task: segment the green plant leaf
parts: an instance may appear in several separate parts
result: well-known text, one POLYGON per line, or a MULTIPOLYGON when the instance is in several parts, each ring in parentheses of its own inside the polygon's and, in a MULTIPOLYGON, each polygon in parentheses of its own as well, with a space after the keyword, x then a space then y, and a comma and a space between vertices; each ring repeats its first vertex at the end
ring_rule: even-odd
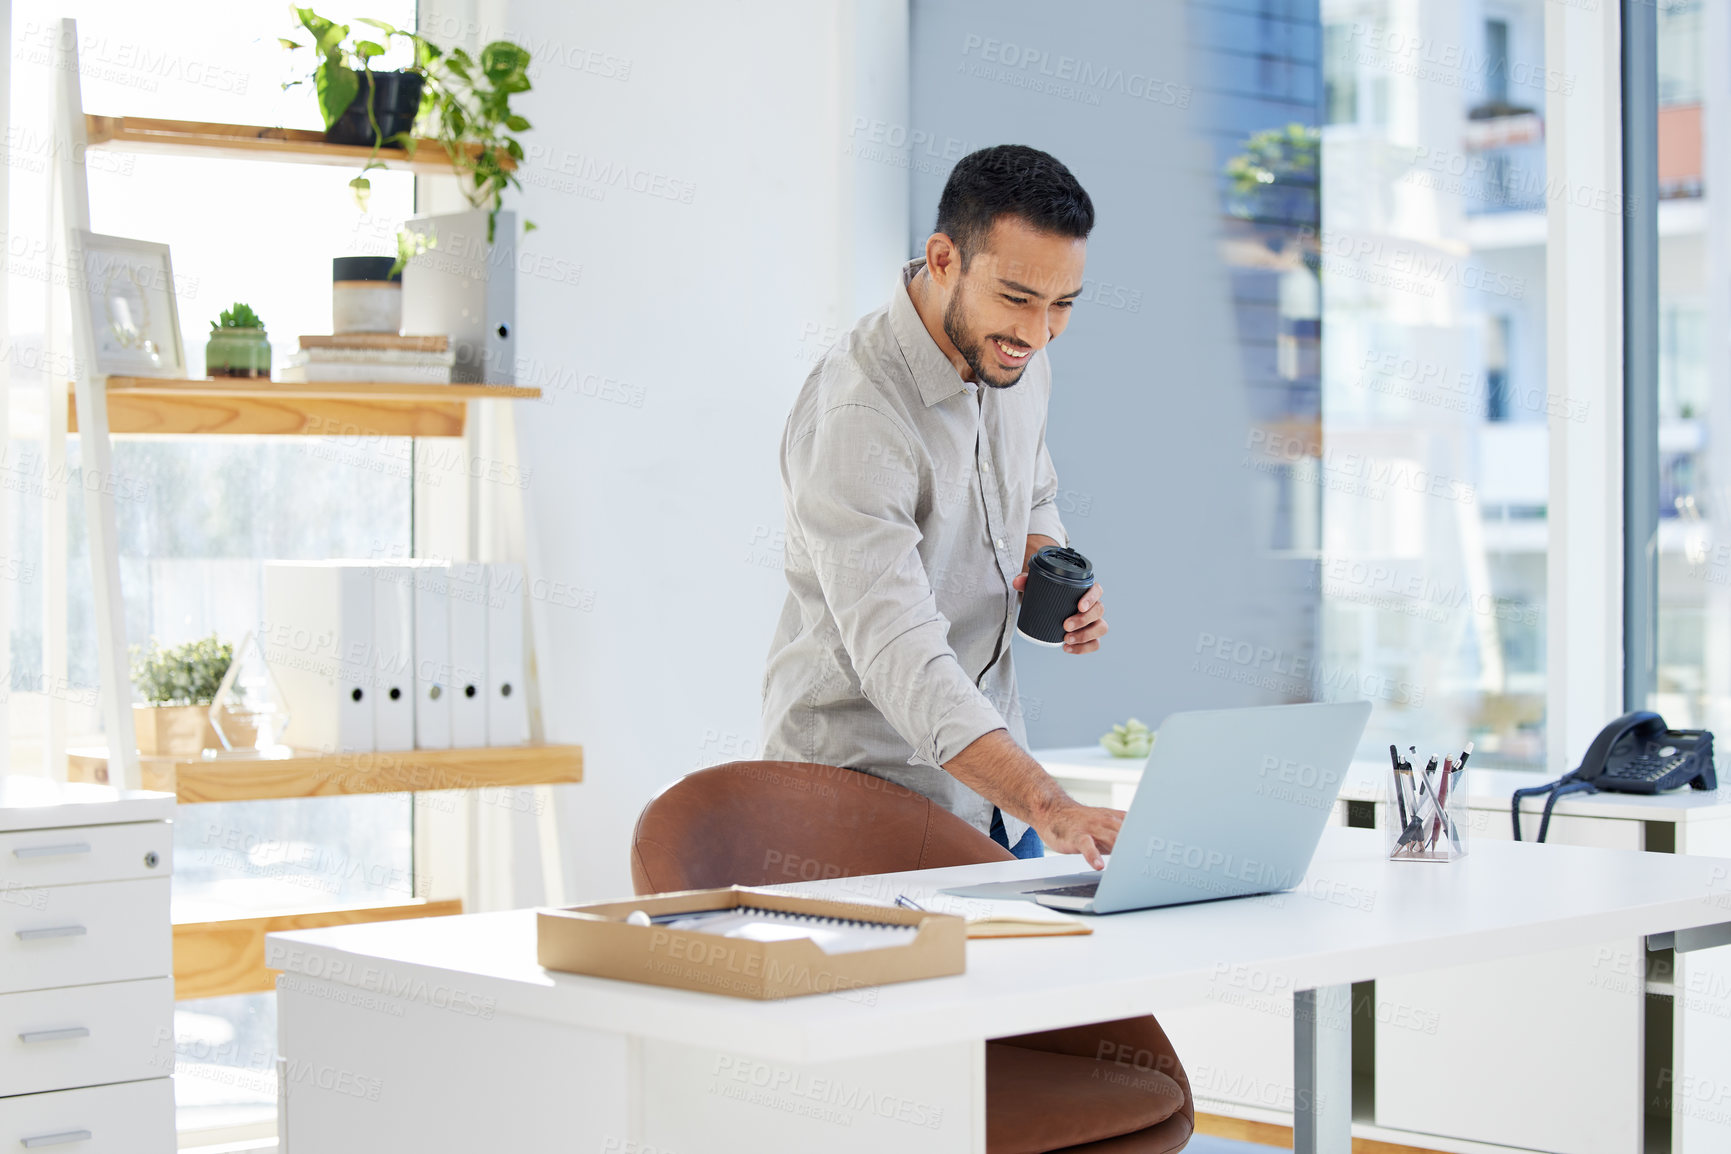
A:
POLYGON ((538 226, 535 222, 525 219, 523 232, 525 236, 530 233, 536 230, 538 226))
MULTIPOLYGON (((349 29, 347 25, 337 25, 332 21, 317 14, 310 8, 296 8, 295 11, 302 24, 314 37, 316 50, 328 60, 335 56, 340 50, 341 41, 348 35, 349 29)), ((336 61, 340 63, 340 56, 336 61)))
POLYGON ((362 212, 366 211, 371 189, 370 182, 365 176, 357 176, 349 182, 349 186, 353 193, 356 203, 362 212))
POLYGON ((527 119, 519 115, 507 115, 504 119, 505 127, 514 132, 528 131, 532 126, 527 119))
POLYGON ((330 129, 347 109, 359 92, 360 76, 352 69, 340 64, 334 64, 327 60, 319 69, 315 78, 319 104, 324 117, 326 130, 330 129))
POLYGON ((483 74, 496 85, 502 85, 509 79, 525 75, 530 57, 528 51, 510 41, 495 41, 487 45, 481 50, 480 61, 483 74))
POLYGON ((164 650, 153 637, 147 650, 134 645, 130 649, 132 683, 147 703, 161 705, 210 705, 233 658, 233 648, 213 634, 209 637, 164 650))
POLYGON ((285 38, 279 38, 279 44, 287 50, 299 50, 304 46, 299 43, 285 38))
POLYGON ((213 330, 220 328, 265 328, 264 324, 248 304, 236 301, 230 309, 223 310, 219 315, 219 320, 212 322, 213 330))
POLYGON ((387 36, 399 35, 398 29, 386 22, 371 18, 357 17, 356 22, 373 27, 385 32, 387 36))
POLYGON ((369 40, 360 40, 355 42, 355 53, 364 60, 385 54, 386 49, 377 42, 369 40))

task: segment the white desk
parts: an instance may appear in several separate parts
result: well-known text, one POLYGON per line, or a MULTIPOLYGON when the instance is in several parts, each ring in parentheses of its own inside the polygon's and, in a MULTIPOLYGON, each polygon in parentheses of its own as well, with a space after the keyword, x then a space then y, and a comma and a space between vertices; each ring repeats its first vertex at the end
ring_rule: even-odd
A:
MULTIPOLYGON (((1355 1046, 1355 1137, 1465 1154, 1507 1154, 1511 1149, 1566 1154, 1635 1150, 1689 1154, 1731 1151, 1731 1044, 1731 949, 1677 956, 1649 951, 1635 936, 1381 980, 1354 991, 1360 1030, 1355 1046), (1455 1099, 1440 1098, 1429 1090, 1429 1071, 1454 1070, 1455 1099), (1594 1078, 1584 1080, 1573 1073, 1581 1053, 1593 1053, 1594 1078), (1517 1051, 1500 1046, 1513 1028, 1533 1041, 1517 1051)), ((1174 1044, 1202 1074, 1194 1080, 1200 1110, 1276 1124, 1290 1123, 1294 1093, 1291 1024, 1268 1014, 1266 1005, 1213 1005, 1173 1011, 1161 1020, 1174 1044)), ((1731 858, 1731 787, 1730 783, 1714 793, 1686 790, 1655 796, 1606 793, 1565 797, 1555 808, 1548 843, 1731 858)), ((1127 806, 1142 775, 1143 759, 1114 759, 1097 745, 1035 751, 1035 756, 1075 796, 1092 804, 1127 806)), ((1509 806, 1512 791, 1544 780, 1535 774, 1489 768, 1490 756, 1472 760, 1465 783, 1466 824, 1475 843, 1512 840, 1509 806)), ((1350 766, 1333 821, 1359 826, 1383 817, 1360 803, 1379 800, 1389 771, 1386 760, 1367 760, 1350 766)), ((1523 802, 1523 836, 1536 835, 1543 798, 1523 802)))
MULTIPOLYGON (((1299 1020, 1298 1151, 1348 1151, 1350 1143, 1349 1031, 1342 1015, 1349 982, 1568 946, 1731 922, 1731 861, 1487 842, 1464 862, 1446 866, 1382 861, 1377 834, 1330 828, 1303 885, 1293 893, 1098 918, 1092 937, 971 941, 966 975, 768 1004, 543 971, 534 961, 534 914, 523 911, 271 934, 266 964, 277 969, 286 1154, 374 1151, 565 1150, 649 1154, 897 1150, 898 1154, 984 1151, 984 1039, 1280 992, 1299 1020)), ((941 887, 1076 868, 1078 858, 1055 858, 780 887, 888 904, 898 892, 925 901, 941 887)))

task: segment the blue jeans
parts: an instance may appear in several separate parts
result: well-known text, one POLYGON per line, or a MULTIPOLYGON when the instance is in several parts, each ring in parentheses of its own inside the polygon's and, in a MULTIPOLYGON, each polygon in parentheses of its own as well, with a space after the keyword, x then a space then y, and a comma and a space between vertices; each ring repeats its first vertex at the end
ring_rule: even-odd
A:
POLYGON ((1015 847, 1011 848, 1008 843, 1008 837, 1000 809, 994 806, 989 836, 1002 847, 1009 849, 1016 858, 1023 859, 1044 857, 1044 844, 1035 830, 1030 826, 1015 847))

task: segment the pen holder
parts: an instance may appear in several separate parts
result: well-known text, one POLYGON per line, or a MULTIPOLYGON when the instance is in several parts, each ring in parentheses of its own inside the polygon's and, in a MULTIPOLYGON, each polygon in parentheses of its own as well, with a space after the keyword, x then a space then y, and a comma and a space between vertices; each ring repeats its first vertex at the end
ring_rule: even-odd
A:
POLYGON ((1384 833, 1385 847, 1389 860, 1445 862, 1463 858, 1467 851, 1465 768, 1436 770, 1426 775, 1422 766, 1405 766, 1400 770, 1391 767, 1388 796, 1381 804, 1377 822, 1384 833))

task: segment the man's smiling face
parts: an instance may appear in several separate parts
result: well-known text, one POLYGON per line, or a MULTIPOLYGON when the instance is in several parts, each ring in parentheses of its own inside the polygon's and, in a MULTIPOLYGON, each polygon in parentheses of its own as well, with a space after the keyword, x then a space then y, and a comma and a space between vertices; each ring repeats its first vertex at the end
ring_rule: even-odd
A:
POLYGON ((1019 217, 1002 215, 993 224, 983 247, 971 253, 950 294, 942 316, 945 335, 971 368, 973 380, 993 388, 1009 388, 1019 381, 1032 354, 1063 332, 1082 287, 1087 241, 1038 230, 1019 217))

